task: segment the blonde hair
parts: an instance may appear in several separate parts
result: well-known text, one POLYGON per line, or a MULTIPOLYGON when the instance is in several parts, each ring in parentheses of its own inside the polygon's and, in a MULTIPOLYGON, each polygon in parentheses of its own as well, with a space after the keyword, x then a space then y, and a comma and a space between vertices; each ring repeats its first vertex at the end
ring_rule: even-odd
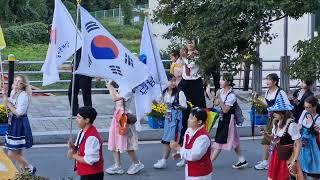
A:
MULTIPOLYGON (((31 86, 29 82, 27 77, 23 75, 19 74, 20 75, 16 75, 15 78, 16 79, 17 77, 21 78, 24 86, 22 90, 24 91, 30 96, 32 95, 32 91, 31 86)), ((12 88, 15 92, 16 90, 13 84, 12 83, 12 88)))

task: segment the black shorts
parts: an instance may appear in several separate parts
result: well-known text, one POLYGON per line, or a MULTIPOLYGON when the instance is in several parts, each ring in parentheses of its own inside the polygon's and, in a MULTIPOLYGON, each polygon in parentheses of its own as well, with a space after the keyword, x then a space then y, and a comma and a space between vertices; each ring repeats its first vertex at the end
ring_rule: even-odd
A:
POLYGON ((102 172, 100 173, 94 174, 81 176, 80 180, 103 180, 104 176, 104 172, 102 172))

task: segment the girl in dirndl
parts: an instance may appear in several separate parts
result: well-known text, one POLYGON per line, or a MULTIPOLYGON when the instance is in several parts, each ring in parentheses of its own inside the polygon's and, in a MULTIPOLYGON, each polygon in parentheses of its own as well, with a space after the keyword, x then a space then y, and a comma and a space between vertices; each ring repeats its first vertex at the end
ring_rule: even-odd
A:
MULTIPOLYGON (((291 111, 294 107, 291 105, 286 103, 281 95, 276 99, 274 106, 268 108, 268 112, 272 112, 273 122, 272 134, 270 134, 266 131, 262 130, 261 132, 267 139, 271 141, 269 149, 269 153, 271 153, 270 162, 267 175, 269 180, 290 180, 291 174, 297 175, 297 172, 299 172, 299 164, 298 159, 301 147, 300 135, 299 126, 293 120, 291 111)), ((301 180, 302 171, 297 177, 298 180, 301 180)))
POLYGON ((305 109, 302 113, 299 120, 299 125, 301 126, 302 140, 302 147, 300 155, 300 159, 302 170, 306 176, 310 176, 315 180, 320 180, 320 146, 317 142, 316 138, 319 133, 320 121, 320 117, 316 110, 318 103, 318 99, 313 96, 309 96, 305 101, 304 105, 305 109))
POLYGON ((32 133, 27 114, 28 108, 30 101, 30 97, 32 94, 30 86, 28 81, 26 77, 22 75, 17 75, 14 80, 14 82, 12 86, 12 90, 9 99, 7 96, 6 90, 3 91, 4 97, 4 104, 10 111, 8 121, 8 128, 5 137, 5 147, 8 151, 8 156, 13 160, 17 161, 22 171, 28 171, 32 174, 35 174, 36 168, 27 162, 28 161, 24 158, 22 150, 24 149, 31 148, 33 144, 33 138, 32 133))
POLYGON ((162 98, 164 103, 168 106, 167 112, 164 124, 164 131, 161 143, 163 144, 163 154, 162 159, 157 161, 158 162, 153 165, 153 167, 157 169, 161 169, 166 168, 167 165, 166 162, 169 157, 170 153, 171 150, 169 145, 171 140, 172 141, 179 141, 179 136, 182 126, 182 110, 187 108, 186 98, 183 92, 178 89, 176 83, 176 77, 170 75, 169 79, 168 88, 164 90, 162 98))
POLYGON ((127 171, 127 175, 128 174, 132 175, 137 173, 142 170, 144 166, 139 160, 136 152, 138 149, 138 134, 134 124, 128 124, 126 135, 122 135, 119 133, 120 129, 120 119, 123 113, 130 113, 129 107, 132 100, 133 93, 126 94, 125 97, 121 97, 119 93, 116 91, 115 86, 119 86, 115 82, 109 81, 106 85, 115 104, 115 109, 113 118, 110 127, 109 135, 108 140, 108 150, 112 151, 115 163, 115 164, 105 170, 105 172, 112 175, 118 174, 123 174, 124 171, 121 165, 120 154, 127 152, 132 162, 132 164, 127 171))
MULTIPOLYGON (((273 73, 266 75, 266 84, 268 88, 268 89, 265 94, 264 99, 264 101, 260 103, 263 104, 267 107, 272 107, 275 103, 277 98, 281 95, 281 96, 286 104, 290 104, 289 100, 286 93, 282 90, 280 89, 279 84, 279 78, 277 74, 273 73)), ((264 170, 268 169, 269 163, 269 150, 270 140, 269 140, 265 137, 264 136, 261 142, 263 146, 263 157, 262 161, 257 162, 257 164, 253 167, 257 170, 264 170)), ((268 121, 265 130, 267 133, 271 134, 273 124, 272 121, 272 116, 270 112, 268 114, 268 121)), ((259 101, 257 97, 255 101, 259 101)), ((265 128, 260 128, 263 129, 265 128)))
POLYGON ((218 96, 218 102, 217 106, 220 106, 221 109, 220 120, 219 120, 214 144, 213 144, 211 160, 214 161, 219 155, 222 150, 230 150, 234 149, 234 150, 238 157, 238 162, 232 166, 235 169, 246 167, 248 164, 244 157, 241 153, 239 136, 236 128, 236 124, 234 116, 235 112, 235 104, 237 100, 236 96, 233 91, 232 86, 233 88, 233 75, 226 73, 222 77, 223 79, 219 81, 222 88, 218 96))

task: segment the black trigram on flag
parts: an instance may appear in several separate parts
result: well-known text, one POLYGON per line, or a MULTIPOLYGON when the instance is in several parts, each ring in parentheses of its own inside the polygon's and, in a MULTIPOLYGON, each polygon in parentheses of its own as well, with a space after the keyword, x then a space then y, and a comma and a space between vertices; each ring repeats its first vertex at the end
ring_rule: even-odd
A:
POLYGON ((89 67, 91 67, 92 63, 92 61, 89 55, 88 54, 88 59, 89 67))
POLYGON ((125 63, 130 66, 134 67, 132 58, 126 53, 125 54, 125 63))
POLYGON ((117 74, 118 75, 123 76, 121 70, 119 66, 116 66, 113 65, 109 66, 109 67, 113 74, 117 74))
POLYGON ((91 21, 87 23, 86 22, 85 26, 88 33, 89 33, 94 30, 99 29, 101 28, 96 24, 98 23, 91 21))

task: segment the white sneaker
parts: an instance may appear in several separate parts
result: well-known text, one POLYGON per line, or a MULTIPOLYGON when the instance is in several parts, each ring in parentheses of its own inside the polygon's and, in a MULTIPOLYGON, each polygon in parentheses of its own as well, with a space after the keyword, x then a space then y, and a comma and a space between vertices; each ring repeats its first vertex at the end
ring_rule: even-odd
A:
POLYGON ((268 161, 267 163, 264 161, 260 161, 253 167, 257 170, 267 170, 268 168, 268 161))
POLYGON ((129 168, 127 172, 127 174, 132 175, 136 174, 137 173, 143 169, 144 169, 144 165, 140 162, 137 164, 132 164, 129 168))
POLYGON ((163 169, 167 167, 166 160, 162 159, 160 160, 158 160, 157 163, 156 163, 152 166, 157 169, 163 169))
POLYGON ((105 170, 105 172, 111 175, 120 174, 118 175, 123 174, 124 174, 124 170, 120 167, 122 166, 116 166, 114 163, 114 165, 105 170))
POLYGON ((183 159, 181 160, 177 163, 176 164, 177 167, 183 167, 185 164, 185 160, 183 159))

